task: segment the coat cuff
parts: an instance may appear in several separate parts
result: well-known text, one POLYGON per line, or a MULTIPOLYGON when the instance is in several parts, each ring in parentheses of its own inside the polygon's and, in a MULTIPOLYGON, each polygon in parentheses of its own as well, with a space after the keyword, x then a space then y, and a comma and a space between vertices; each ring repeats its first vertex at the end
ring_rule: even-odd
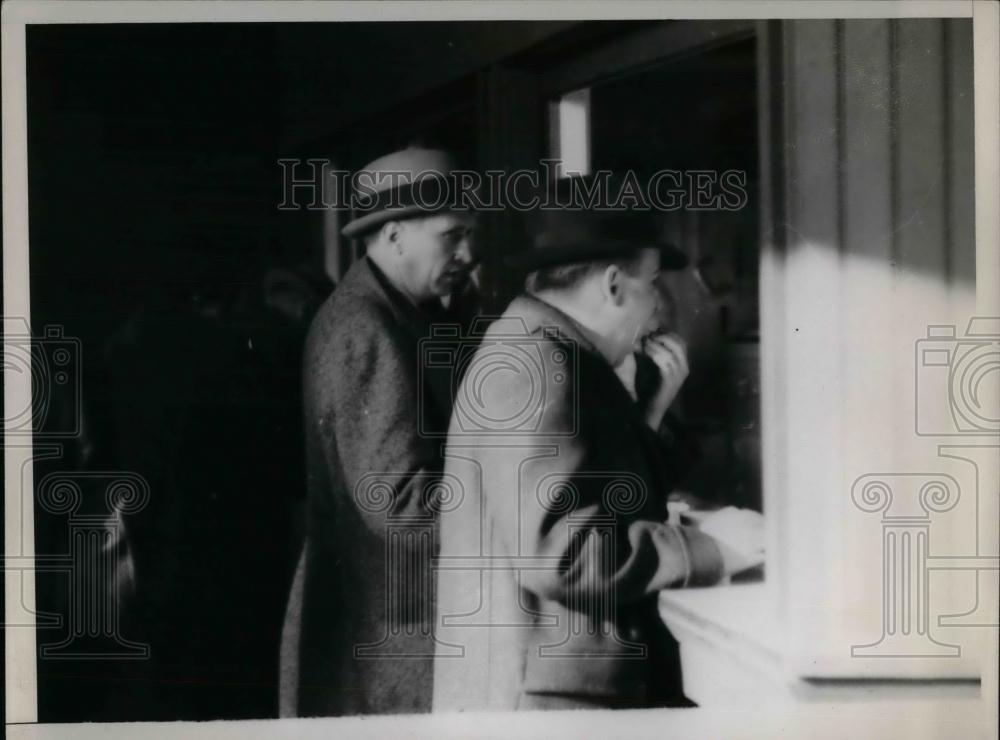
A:
POLYGON ((687 569, 687 575, 680 585, 684 587, 703 586, 709 586, 718 583, 724 575, 724 567, 721 553, 713 538, 694 527, 675 525, 666 525, 675 529, 684 550, 687 569))

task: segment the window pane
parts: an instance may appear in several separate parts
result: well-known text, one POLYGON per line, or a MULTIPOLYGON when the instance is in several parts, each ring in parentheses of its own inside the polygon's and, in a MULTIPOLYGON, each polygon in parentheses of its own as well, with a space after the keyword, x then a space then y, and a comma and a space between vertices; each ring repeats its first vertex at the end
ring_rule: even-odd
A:
POLYGON ((550 119, 551 127, 550 138, 551 146, 550 150, 551 156, 560 162, 556 171, 557 178, 570 173, 585 175, 590 174, 591 158, 591 92, 589 88, 583 88, 564 95, 550 104, 550 119))

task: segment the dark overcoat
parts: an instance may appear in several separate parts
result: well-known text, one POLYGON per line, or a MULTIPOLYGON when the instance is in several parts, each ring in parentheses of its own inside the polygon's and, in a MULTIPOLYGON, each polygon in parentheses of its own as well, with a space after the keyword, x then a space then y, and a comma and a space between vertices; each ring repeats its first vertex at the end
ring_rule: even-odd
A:
POLYGON ((304 375, 308 500, 306 541, 289 601, 282 644, 281 716, 306 716, 429 711, 431 698, 433 643, 431 632, 434 610, 428 566, 435 546, 435 483, 441 472, 441 440, 450 412, 452 386, 446 374, 423 373, 419 357, 433 321, 447 321, 451 317, 419 310, 402 296, 367 257, 356 262, 314 318, 305 346, 304 375))
POLYGON ((613 370, 572 318, 533 296, 521 296, 490 327, 464 375, 456 397, 446 452, 445 478, 459 483, 464 499, 441 514, 434 710, 528 709, 561 706, 637 707, 681 701, 676 647, 656 613, 658 590, 674 586, 711 584, 722 576, 721 556, 713 540, 695 529, 665 523, 668 479, 661 447, 613 370))

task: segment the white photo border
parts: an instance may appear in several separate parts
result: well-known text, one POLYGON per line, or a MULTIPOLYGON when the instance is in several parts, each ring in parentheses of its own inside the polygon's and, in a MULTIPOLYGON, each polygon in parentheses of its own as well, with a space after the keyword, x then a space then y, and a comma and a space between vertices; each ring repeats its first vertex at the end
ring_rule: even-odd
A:
MULTIPOLYGON (((797 0, 702 0, 545 2, 448 0, 439 2, 391 1, 294 2, 239 0, 142 2, 138 1, 11 0, 2 7, 3 276, 4 317, 30 316, 25 33, 28 24, 75 23, 274 22, 393 20, 556 20, 623 19, 972 17, 974 42, 976 250, 977 308, 979 315, 1000 316, 1000 135, 1000 5, 988 0, 874 0, 801 2, 797 0)), ((352 737, 421 736, 465 738, 489 736, 554 737, 604 737, 620 734, 624 720, 632 737, 662 737, 666 732, 679 737, 942 737, 996 736, 998 638, 996 634, 983 672, 982 701, 975 706, 944 701, 913 703, 875 701, 861 705, 800 705, 764 710, 734 710, 723 713, 694 709, 672 710, 669 730, 658 710, 606 713, 520 713, 499 715, 388 717, 194 723, 37 724, 35 630, 22 628, 5 631, 7 736, 15 739, 208 737, 217 738, 325 737, 338 732, 352 737)), ((30 442, 18 442, 5 434, 5 556, 33 556, 32 479, 22 480, 21 471, 33 453, 30 442)), ((24 407, 31 394, 29 375, 4 373, 5 408, 24 407)), ((5 580, 7 611, 15 600, 34 604, 34 583, 28 570, 20 581, 5 580)))

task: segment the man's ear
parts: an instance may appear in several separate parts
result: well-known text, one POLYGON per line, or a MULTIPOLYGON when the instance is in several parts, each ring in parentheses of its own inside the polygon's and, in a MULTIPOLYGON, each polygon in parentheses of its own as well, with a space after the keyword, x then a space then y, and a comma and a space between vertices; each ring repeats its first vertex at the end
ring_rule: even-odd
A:
POLYGON ((622 269, 617 264, 611 264, 605 268, 602 274, 601 284, 603 293, 606 299, 616 306, 620 306, 624 298, 622 269))
POLYGON ((401 253, 402 247, 402 238, 403 226, 401 221, 388 221, 382 226, 383 236, 387 244, 397 251, 401 253))

